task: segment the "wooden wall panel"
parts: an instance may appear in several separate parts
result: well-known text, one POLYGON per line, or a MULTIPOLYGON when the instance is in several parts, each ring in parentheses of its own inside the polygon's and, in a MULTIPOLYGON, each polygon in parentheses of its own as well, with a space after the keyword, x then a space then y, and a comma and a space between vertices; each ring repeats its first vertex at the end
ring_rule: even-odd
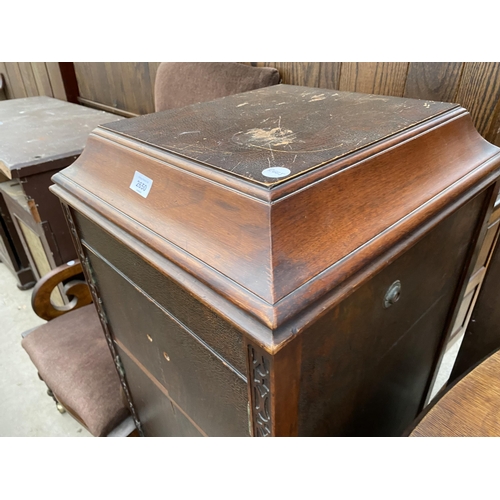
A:
POLYGON ((140 115, 154 112, 153 92, 154 88, 154 77, 159 63, 135 62, 101 62, 97 63, 87 62, 76 62, 74 65, 81 99, 84 104, 91 105, 117 113, 121 112, 127 116, 140 115))
POLYGON ((273 67, 278 69, 283 84, 296 85, 300 85, 312 87, 318 87, 320 79, 320 66, 318 63, 310 62, 255 62, 250 65, 258 67, 273 67))
MULTIPOLYGON (((460 103, 470 111, 476 126, 482 135, 492 142, 499 141, 500 117, 500 63, 426 62, 286 62, 245 62, 252 65, 276 67, 280 72, 283 83, 332 89, 460 103)), ((154 112, 154 80, 159 63, 75 63, 82 103, 130 116, 154 112)))
POLYGON ((6 93, 8 99, 21 98, 36 96, 44 96, 55 97, 62 100, 67 100, 61 75, 59 68, 59 63, 55 62, 0 62, 0 71, 4 76, 6 84, 6 93))
POLYGON ((339 89, 340 81, 341 69, 342 63, 338 62, 323 62, 318 64, 320 68, 319 75, 319 87, 324 88, 337 90, 339 89))
POLYGON ((51 84, 47 68, 46 63, 42 62, 32 62, 31 66, 36 85, 39 91, 39 95, 43 95, 53 97, 53 93, 51 84))
POLYGON ((389 62, 375 63, 371 62, 351 63, 342 63, 339 90, 343 90, 357 92, 372 94, 396 96, 400 97, 404 92, 409 63, 405 62, 389 62))
POLYGON ((476 127, 480 133, 488 139, 493 140, 496 134, 494 128, 499 109, 500 89, 500 62, 470 62, 465 63, 456 100, 470 112, 476 127))
POLYGON ((5 62, 4 64, 9 83, 8 94, 9 92, 9 98, 23 98, 28 96, 25 87, 23 79, 17 62, 5 62))
POLYGON ((35 79, 33 71, 30 63, 22 62, 18 62, 19 70, 24 83, 25 90, 28 97, 31 97, 40 95, 38 89, 35 79))
POLYGON ((493 126, 491 132, 491 142, 496 145, 500 147, 500 113, 497 113, 497 117, 496 121, 493 126))
POLYGON ((461 73, 463 68, 463 63, 459 62, 410 62, 404 93, 404 97, 437 101, 454 102, 458 91, 461 73))
POLYGON ((56 62, 46 62, 45 64, 50 82, 51 90, 52 88, 53 97, 59 99, 63 100, 67 100, 64 84, 59 67, 59 64, 56 62))
POLYGON ((244 62, 244 64, 250 64, 257 67, 275 67, 280 73, 283 84, 296 85, 334 89, 339 88, 341 62, 256 62, 248 63, 244 62))
POLYGON ((160 64, 159 62, 153 63, 149 62, 151 63, 148 63, 149 69, 149 77, 151 85, 151 93, 153 97, 153 108, 154 106, 154 87, 157 69, 160 64))
MULTIPOLYGON (((80 97, 88 100, 92 103, 101 104, 112 108, 116 107, 117 101, 117 97, 112 96, 120 94, 120 88, 114 88, 114 82, 108 68, 109 64, 100 62, 96 63, 79 62, 75 64, 75 71, 78 83, 80 97)), ((123 111, 132 111, 127 108, 123 111)))

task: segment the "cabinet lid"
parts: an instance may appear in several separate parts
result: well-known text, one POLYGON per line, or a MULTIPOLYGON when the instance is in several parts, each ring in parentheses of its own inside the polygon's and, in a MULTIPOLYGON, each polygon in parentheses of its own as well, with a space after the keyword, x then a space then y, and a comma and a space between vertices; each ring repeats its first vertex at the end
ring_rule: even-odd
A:
POLYGON ((104 125, 103 128, 163 150, 203 164, 221 171, 270 188, 405 130, 459 106, 448 103, 364 94, 287 85, 278 85, 211 101, 104 125))

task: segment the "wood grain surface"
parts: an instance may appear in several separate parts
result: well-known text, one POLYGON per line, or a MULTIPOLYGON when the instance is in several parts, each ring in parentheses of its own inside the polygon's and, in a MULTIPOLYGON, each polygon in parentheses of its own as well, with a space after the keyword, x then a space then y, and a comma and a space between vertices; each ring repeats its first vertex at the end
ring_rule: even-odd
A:
MULTIPOLYGON (((266 62, 251 62, 247 65, 274 67, 279 70, 283 83, 287 84, 424 99, 459 103, 471 111, 474 123, 482 135, 493 141, 497 140, 499 126, 497 122, 499 96, 498 92, 500 63, 447 62, 266 62)), ((81 97, 91 105, 96 103, 133 114, 153 113, 154 80, 158 63, 137 63, 133 62, 109 63, 75 62, 81 97)))
POLYGON ((317 63, 309 62, 296 63, 290 62, 265 62, 263 63, 251 63, 252 66, 261 67, 274 67, 279 71, 283 84, 294 84, 293 82, 299 81, 303 82, 302 86, 315 87, 319 87, 321 67, 317 63))
POLYGON ((210 166, 216 169, 268 186, 273 186, 395 135, 457 107, 448 103, 424 102, 411 99, 374 97, 351 92, 328 91, 321 89, 288 85, 275 86, 230 96, 217 100, 165 111, 130 120, 122 120, 107 124, 103 128, 138 140, 158 148, 210 166), (278 177, 269 177, 261 172, 271 167, 287 168, 291 173, 278 177))
POLYGON ((409 63, 405 62, 401 63, 343 63, 342 65, 339 89, 371 94, 387 95, 400 97, 403 95, 409 63))
POLYGON ((456 101, 462 104, 471 113, 475 126, 479 132, 488 139, 491 140, 495 132, 494 127, 500 108, 499 100, 500 96, 500 63, 473 63, 464 63, 460 86, 456 97, 456 101))
POLYGON ((21 172, 24 176, 32 166, 36 166, 35 171, 40 172, 47 168, 51 170, 55 168, 54 162, 65 158, 76 157, 83 149, 90 133, 93 129, 104 122, 120 119, 115 115, 45 96, 35 96, 30 98, 8 100, 0 102, 0 120, 2 124, 2 142, 0 146, 0 170, 10 178, 19 176, 21 172))
POLYGON ((53 97, 59 99, 63 100, 67 100, 65 88, 58 62, 46 62, 45 64, 49 78, 51 86, 53 97))
POLYGON ((158 63, 136 62, 76 62, 74 65, 80 93, 80 97, 91 103, 103 104, 118 110, 124 110, 134 114, 145 114, 154 112, 153 94, 154 86, 154 80, 151 76, 156 74, 158 63))
POLYGON ((411 62, 409 66, 405 87, 404 96, 419 99, 428 99, 438 101, 455 102, 460 80, 462 68, 462 63, 458 62, 443 63, 439 62, 411 62))
MULTIPOLYGON (((480 133, 492 141, 496 140, 498 133, 497 119, 498 115, 499 63, 473 62, 379 62, 254 62, 249 65, 275 67, 280 71, 283 83, 297 85, 417 98, 460 103, 469 110, 480 133)), ((154 112, 153 100, 155 75, 159 63, 149 62, 124 62, 116 63, 76 62, 75 67, 81 98, 90 105, 103 106, 110 111, 125 112, 129 116, 154 112)), ((39 95, 51 96, 66 100, 58 63, 0 62, 0 72, 5 76, 8 99, 39 95)))
POLYGON ((34 312, 40 317, 48 321, 65 313, 79 308, 92 303, 92 298, 88 286, 83 279, 75 279, 78 277, 83 278, 82 267, 79 261, 71 261, 50 271, 41 278, 37 283, 33 291, 31 303, 34 312), (70 298, 69 302, 63 306, 51 303, 51 295, 56 287, 64 282, 66 283, 63 289, 64 293, 70 298))
POLYGON ((500 436, 500 351, 497 351, 483 362, 451 388, 432 406, 411 433, 409 437, 487 437, 500 436))
POLYGON ((0 62, 0 73, 3 74, 6 84, 6 93, 8 99, 38 96, 44 96, 53 97, 63 100, 67 100, 66 94, 60 68, 58 62, 0 62))

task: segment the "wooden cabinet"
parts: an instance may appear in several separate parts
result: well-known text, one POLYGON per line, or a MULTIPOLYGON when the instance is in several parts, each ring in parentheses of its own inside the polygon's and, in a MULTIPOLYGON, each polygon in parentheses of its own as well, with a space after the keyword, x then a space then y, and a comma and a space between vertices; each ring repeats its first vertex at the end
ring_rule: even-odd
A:
POLYGON ((124 388, 132 404, 137 424, 144 435, 273 436, 400 435, 422 409, 451 321, 457 316, 465 287, 472 274, 472 263, 484 240, 500 166, 500 151, 479 136, 468 113, 458 105, 280 85, 208 102, 97 127, 79 160, 53 177, 52 191, 60 197, 124 388))
MULTIPOLYGON (((68 166, 78 158, 92 129, 102 123, 120 119, 114 115, 47 97, 31 97, 0 102, 0 132, 2 136, 0 147, 0 171, 7 180, 0 183, 0 194, 5 204, 4 209, 8 212, 3 219, 10 221, 10 230, 23 248, 19 250, 21 270, 27 268, 37 280, 52 269, 76 257, 75 251, 59 201, 49 190, 51 175, 68 166)), ((26 281, 12 265, 22 286, 26 281)))

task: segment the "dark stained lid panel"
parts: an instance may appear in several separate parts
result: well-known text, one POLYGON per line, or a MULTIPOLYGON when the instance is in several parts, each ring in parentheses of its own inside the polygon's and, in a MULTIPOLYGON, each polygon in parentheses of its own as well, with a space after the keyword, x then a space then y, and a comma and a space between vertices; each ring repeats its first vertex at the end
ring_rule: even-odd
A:
POLYGON ((454 104, 285 85, 278 85, 186 107, 152 114, 108 124, 101 127, 215 168, 270 187, 398 133, 458 106, 454 104))

